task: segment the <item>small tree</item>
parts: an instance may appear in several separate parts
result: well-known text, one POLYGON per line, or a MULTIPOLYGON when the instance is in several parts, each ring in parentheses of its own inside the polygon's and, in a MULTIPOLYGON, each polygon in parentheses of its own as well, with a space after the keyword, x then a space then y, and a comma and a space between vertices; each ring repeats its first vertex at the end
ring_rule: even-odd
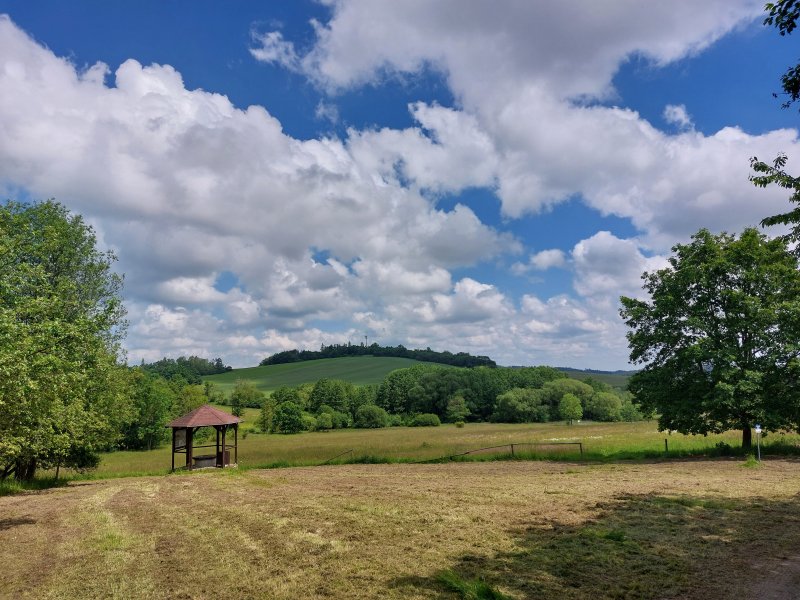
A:
POLYGON ((572 425, 574 420, 579 420, 582 418, 583 414, 581 403, 578 397, 570 393, 566 393, 561 399, 559 405, 559 411, 561 418, 568 422, 569 425, 572 425))
POLYGON ((232 407, 232 411, 235 416, 242 416, 244 407, 255 408, 259 408, 263 405, 264 393, 258 390, 252 381, 240 379, 236 381, 234 389, 230 397, 230 402, 232 407))
POLYGON ((448 402, 446 413, 447 420, 450 422, 455 422, 464 421, 471 413, 464 398, 460 393, 450 398, 448 402))
POLYGON ((291 401, 287 401, 280 404, 276 407, 273 419, 273 430, 279 433, 289 434, 301 432, 304 428, 303 413, 299 406, 291 401))
POLYGON ((267 433, 273 430, 273 422, 276 406, 274 398, 270 396, 265 396, 259 414, 257 425, 261 432, 267 433))
POLYGON ((174 392, 165 379, 158 375, 150 374, 138 368, 131 371, 131 386, 134 416, 131 422, 123 430, 124 435, 122 445, 127 448, 145 448, 149 450, 159 445, 166 435, 165 425, 171 412, 175 396, 174 392))

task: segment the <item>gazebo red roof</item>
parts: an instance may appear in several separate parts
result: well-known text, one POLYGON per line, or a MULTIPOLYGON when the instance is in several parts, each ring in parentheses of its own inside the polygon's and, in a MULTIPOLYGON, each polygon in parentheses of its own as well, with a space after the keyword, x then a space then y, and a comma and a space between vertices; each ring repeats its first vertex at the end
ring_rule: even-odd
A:
POLYGON ((239 423, 242 419, 206 404, 170 422, 167 426, 173 428, 180 428, 229 425, 239 423))

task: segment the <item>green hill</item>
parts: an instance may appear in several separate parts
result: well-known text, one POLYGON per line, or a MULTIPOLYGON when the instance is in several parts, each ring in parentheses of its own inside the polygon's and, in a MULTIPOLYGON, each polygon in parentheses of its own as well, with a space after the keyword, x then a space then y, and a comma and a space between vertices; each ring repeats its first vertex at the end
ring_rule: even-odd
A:
POLYGON ((291 363, 236 369, 222 374, 206 376, 202 380, 215 383, 227 394, 232 390, 237 379, 252 380, 261 391, 270 392, 282 386, 295 386, 305 383, 313 383, 323 378, 340 379, 358 385, 379 384, 389 372, 397 369, 409 367, 420 362, 413 359, 364 356, 314 360, 291 363))
POLYGON ((623 390, 627 389, 628 380, 637 371, 605 371, 583 370, 559 367, 558 370, 562 371, 569 377, 574 379, 583 380, 589 377, 607 384, 614 388, 623 390))

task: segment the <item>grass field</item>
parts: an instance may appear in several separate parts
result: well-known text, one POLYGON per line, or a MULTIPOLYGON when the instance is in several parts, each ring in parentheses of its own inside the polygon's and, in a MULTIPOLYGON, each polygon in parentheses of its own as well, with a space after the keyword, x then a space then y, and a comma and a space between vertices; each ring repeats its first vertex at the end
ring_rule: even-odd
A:
POLYGON ((94 598, 308 598, 389 599, 470 598, 463 590, 482 588, 489 593, 474 598, 677 598, 711 600, 733 598, 794 598, 800 571, 800 463, 786 459, 765 461, 759 468, 744 469, 741 459, 621 464, 571 464, 528 462, 457 463, 424 465, 354 465, 274 470, 216 470, 166 476, 74 482, 65 487, 0 498, 0 597, 68 600, 94 598))
MULTIPOLYGON (((252 425, 258 410, 247 409, 239 440, 239 463, 244 467, 315 465, 352 450, 341 457, 341 461, 382 459, 396 461, 418 461, 437 458, 486 447, 514 444, 578 441, 583 443, 586 458, 595 460, 660 457, 664 455, 664 439, 667 437, 671 456, 685 456, 711 449, 720 441, 735 447, 740 444, 740 432, 734 432, 706 437, 659 433, 655 422, 624 423, 597 423, 585 422, 569 426, 562 423, 528 424, 506 424, 474 423, 458 429, 453 425, 419 428, 402 427, 373 430, 340 430, 286 435, 249 433, 243 438, 243 432, 252 425)), ((152 451, 116 452, 104 455, 100 466, 91 476, 118 476, 122 474, 153 474, 166 472, 171 464, 169 446, 152 451)), ((580 459, 577 446, 546 445, 541 447, 517 447, 516 455, 537 451, 542 457, 570 459, 580 459)), ((791 444, 800 444, 800 437, 772 435, 765 438, 769 442, 781 441, 791 444)), ((510 450, 506 447, 493 452, 506 455, 510 450)), ((176 461, 182 459, 183 455, 176 455, 176 461)))
POLYGON ((245 379, 254 382, 258 389, 269 393, 282 386, 295 386, 305 383, 314 383, 320 379, 327 378, 341 379, 357 385, 378 384, 393 370, 409 367, 420 362, 410 359, 402 358, 365 356, 325 359, 259 367, 236 369, 226 373, 204 377, 204 381, 210 381, 218 385, 227 394, 232 390, 237 379, 245 379))

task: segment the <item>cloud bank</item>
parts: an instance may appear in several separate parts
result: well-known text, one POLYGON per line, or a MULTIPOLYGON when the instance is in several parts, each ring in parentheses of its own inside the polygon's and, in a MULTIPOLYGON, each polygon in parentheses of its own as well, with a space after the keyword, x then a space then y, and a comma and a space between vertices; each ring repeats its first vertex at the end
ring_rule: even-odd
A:
MULTIPOLYGON (((91 219, 104 241, 120 255, 130 313, 129 356, 133 361, 183 353, 219 356, 240 367, 275 351, 369 337, 383 342, 487 354, 505 364, 552 364, 607 368, 626 366, 625 330, 617 315, 619 294, 638 295, 641 271, 660 268, 670 247, 699 228, 738 230, 787 207, 783 193, 756 190, 747 183, 748 157, 797 153, 797 131, 785 129, 752 136, 733 125, 707 136, 695 131, 684 106, 664 106, 678 133, 662 132, 630 109, 613 106, 613 76, 626 59, 642 55, 658 66, 696 54, 732 30, 749 24, 762 8, 757 3, 740 1, 647 5, 631 0, 610 4, 509 2, 503 11, 490 2, 453 3, 331 1, 331 21, 316 24, 316 44, 303 55, 278 30, 253 37, 252 59, 300 72, 331 96, 431 68, 442 71, 458 102, 453 107, 414 102, 408 108, 415 124, 405 129, 349 129, 345 136, 300 140, 288 136, 266 107, 237 108, 222 94, 186 88, 180 74, 169 65, 143 65, 131 58, 112 70, 102 63, 81 69, 30 38, 7 17, 0 17, 0 89, 11 91, 0 95, 0 185, 42 197, 54 196, 91 219), (465 203, 444 209, 439 199, 474 187, 492 190, 508 223, 577 197, 601 214, 628 218, 640 233, 632 240, 601 231, 567 249, 536 250, 537 242, 509 233, 504 223, 486 223, 465 203), (509 276, 567 270, 573 289, 549 298, 504 287, 503 279, 464 273, 486 264, 509 276)), ((334 103, 320 101, 317 118, 337 121, 334 103)))

